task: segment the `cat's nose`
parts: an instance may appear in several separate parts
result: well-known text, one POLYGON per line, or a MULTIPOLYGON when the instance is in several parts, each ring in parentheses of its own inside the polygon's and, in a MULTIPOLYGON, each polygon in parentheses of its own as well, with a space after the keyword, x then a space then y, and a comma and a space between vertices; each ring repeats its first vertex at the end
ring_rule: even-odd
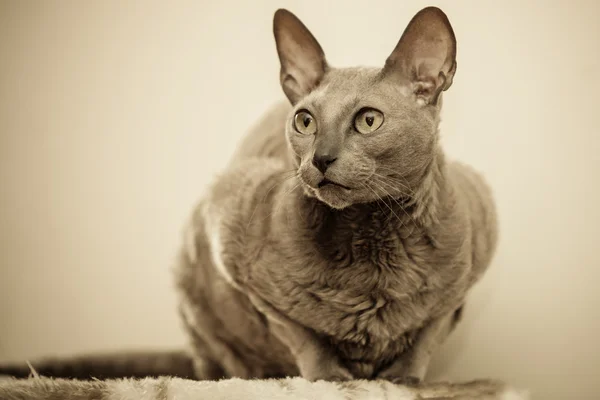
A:
POLYGON ((312 159, 312 163, 320 172, 324 174, 328 168, 332 163, 336 161, 337 157, 333 156, 329 154, 315 154, 312 159))

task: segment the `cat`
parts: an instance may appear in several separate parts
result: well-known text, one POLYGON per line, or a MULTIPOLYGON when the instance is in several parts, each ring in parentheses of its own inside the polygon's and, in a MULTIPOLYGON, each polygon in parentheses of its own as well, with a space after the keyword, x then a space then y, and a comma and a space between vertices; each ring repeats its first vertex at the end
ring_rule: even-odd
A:
MULTIPOLYGON (((481 278, 491 262, 497 243, 497 216, 490 187, 476 171, 461 163, 447 160, 438 140, 443 92, 451 87, 456 69, 456 38, 446 14, 436 7, 426 7, 413 17, 382 68, 333 68, 326 60, 323 49, 303 23, 293 13, 280 8, 274 15, 273 29, 280 66, 280 82, 287 100, 274 106, 244 138, 227 168, 216 178, 193 212, 185 232, 175 272, 183 324, 190 340, 190 359, 178 359, 180 375, 197 379, 242 378, 276 378, 299 375, 309 380, 385 379, 395 382, 418 382, 424 380, 432 356, 457 324, 469 289, 481 278)), ((54 362, 36 365, 37 371, 62 372, 54 362)), ((138 367, 150 374, 155 363, 138 367)), ((121 371, 132 376, 132 368, 121 371)), ((73 371, 81 360, 70 366, 73 371)))

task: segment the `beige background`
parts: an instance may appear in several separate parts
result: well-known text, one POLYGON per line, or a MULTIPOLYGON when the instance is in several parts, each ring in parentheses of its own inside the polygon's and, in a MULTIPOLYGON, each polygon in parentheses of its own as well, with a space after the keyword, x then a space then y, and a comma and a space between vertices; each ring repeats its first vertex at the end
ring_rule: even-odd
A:
MULTIPOLYGON (((278 64, 271 32, 271 17, 277 7, 287 7, 297 14, 315 34, 333 65, 382 65, 412 15, 428 3, 416 1, 197 1, 193 2, 75 1, 14 1, 0 1, 0 361, 121 348, 176 347, 185 343, 176 313, 170 270, 184 220, 209 179, 226 163, 243 131, 272 103, 283 96, 278 84, 278 64)), ((600 78, 600 1, 459 1, 435 2, 447 12, 458 36, 458 72, 453 86, 446 95, 442 133, 449 154, 472 164, 485 173, 496 192, 501 221, 501 243, 491 271, 472 294, 465 321, 437 357, 431 377, 454 379, 497 377, 531 389, 542 399, 585 399, 598 398, 600 365, 600 257, 598 252, 600 232, 600 143, 598 125, 600 78)))

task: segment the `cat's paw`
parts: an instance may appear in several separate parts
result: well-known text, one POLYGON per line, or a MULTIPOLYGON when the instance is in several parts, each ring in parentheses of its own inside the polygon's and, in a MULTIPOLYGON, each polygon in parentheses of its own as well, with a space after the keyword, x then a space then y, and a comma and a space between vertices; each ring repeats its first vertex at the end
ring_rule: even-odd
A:
POLYGON ((353 380, 353 377, 351 376, 335 374, 331 374, 333 375, 320 375, 308 378, 305 378, 311 382, 321 381, 332 382, 343 382, 353 380))
POLYGON ((320 380, 328 381, 333 382, 337 382, 346 381, 354 379, 351 373, 345 368, 339 365, 331 364, 329 365, 322 365, 303 371, 302 376, 306 379, 312 382, 320 380))
POLYGON ((391 382, 395 384, 407 386, 419 386, 422 381, 420 378, 412 376, 381 376, 380 379, 386 380, 391 382))
POLYGON ((316 381, 321 380, 329 382, 342 382, 346 381, 353 380, 353 377, 351 375, 331 374, 333 375, 322 376, 316 379, 311 380, 316 381))

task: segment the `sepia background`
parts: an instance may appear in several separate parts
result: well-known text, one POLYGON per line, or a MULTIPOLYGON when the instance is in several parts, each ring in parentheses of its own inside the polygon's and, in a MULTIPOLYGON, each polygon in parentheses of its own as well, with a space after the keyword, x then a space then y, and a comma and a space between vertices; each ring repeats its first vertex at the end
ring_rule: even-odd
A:
POLYGON ((445 94, 442 137, 449 156, 468 162, 483 172, 495 191, 500 216, 501 240, 495 260, 484 280, 472 291, 463 322, 435 359, 430 379, 500 378, 529 389, 540 399, 593 399, 600 390, 600 244, 600 133, 598 127, 600 79, 600 1, 583 1, 311 1, 16 1, 0 0, 0 361, 131 348, 176 348, 186 343, 177 317, 171 270, 183 223, 207 184, 227 162, 240 138, 268 106, 283 97, 278 80, 279 67, 271 31, 273 11, 282 6, 296 13, 316 36, 333 66, 382 65, 411 17, 422 7, 435 3, 448 14, 458 39, 458 68, 452 88, 445 94))

